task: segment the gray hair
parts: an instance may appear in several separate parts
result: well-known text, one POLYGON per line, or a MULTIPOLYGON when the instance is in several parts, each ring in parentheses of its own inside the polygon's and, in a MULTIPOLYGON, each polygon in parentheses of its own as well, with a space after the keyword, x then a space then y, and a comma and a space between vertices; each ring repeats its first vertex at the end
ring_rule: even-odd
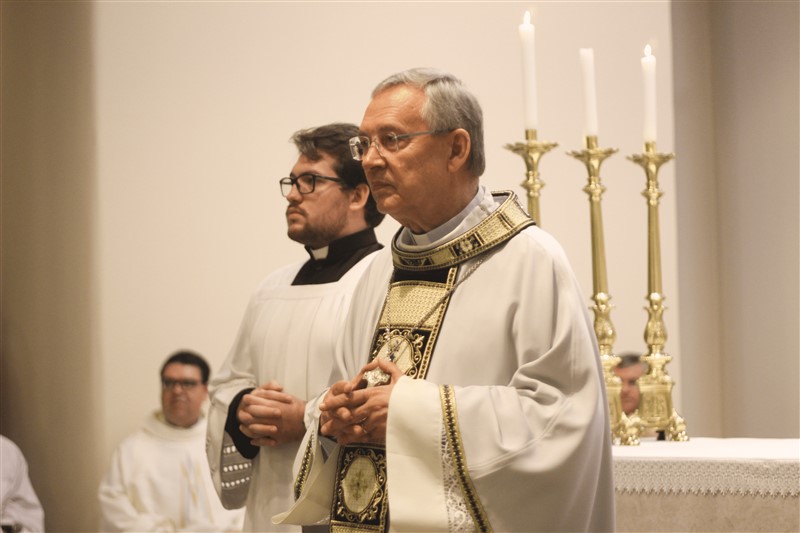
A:
POLYGON ((476 98, 463 84, 458 78, 446 72, 430 68, 414 68, 390 76, 376 86, 372 93, 373 98, 385 90, 398 85, 406 85, 422 89, 427 99, 422 108, 421 115, 431 129, 447 131, 461 127, 468 132, 471 142, 471 148, 466 167, 477 177, 482 175, 485 169, 485 157, 482 110, 476 98))

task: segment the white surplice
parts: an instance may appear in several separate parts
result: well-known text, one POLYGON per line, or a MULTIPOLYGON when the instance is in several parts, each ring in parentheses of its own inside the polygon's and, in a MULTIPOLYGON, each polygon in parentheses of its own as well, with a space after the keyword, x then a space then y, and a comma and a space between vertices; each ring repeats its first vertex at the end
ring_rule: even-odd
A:
POLYGON ((240 531, 243 523, 243 512, 239 510, 230 511, 223 507, 212 485, 211 476, 205 454, 206 421, 204 417, 189 429, 167 425, 160 410, 148 418, 142 428, 125 439, 114 452, 110 466, 98 489, 102 518, 101 531, 155 532, 182 531, 209 532, 240 531))
MULTIPOLYGON (((456 469, 443 442, 445 425, 440 385, 453 386, 460 435, 469 477, 492 530, 497 531, 613 531, 614 511, 611 447, 608 411, 597 344, 584 297, 561 246, 547 233, 533 225, 488 253, 482 264, 453 292, 425 379, 400 378, 390 398, 386 444, 390 531, 439 531, 472 530, 475 526, 456 481, 456 469)), ((338 379, 351 379, 367 361, 393 268, 390 249, 380 251, 357 288, 337 359, 338 379)), ((302 447, 313 441, 315 454, 302 497, 289 512, 276 517, 276 521, 310 524, 329 517, 336 460, 323 461, 315 423, 307 434, 302 447)), ((481 187, 472 206, 443 228, 421 237, 402 230, 397 247, 404 251, 430 250, 463 234, 491 213, 504 197, 493 197, 481 187)), ((463 264, 459 276, 469 271, 476 258, 463 264)))
MULTIPOLYGON (((251 298, 234 345, 216 377, 212 380, 207 452, 216 488, 224 502, 227 496, 222 487, 222 460, 225 423, 231 401, 243 389, 256 387, 274 379, 282 385, 284 392, 305 400, 328 388, 333 362, 333 350, 340 335, 356 282, 376 254, 371 254, 362 259, 337 282, 307 285, 290 285, 302 263, 286 266, 267 277, 251 298)), ((252 464, 252 471, 246 503, 245 531, 298 531, 298 527, 273 525, 271 521, 273 515, 288 508, 294 500, 292 465, 300 443, 288 443, 277 447, 261 447, 252 464)))
POLYGON ((44 531, 44 511, 30 480, 27 461, 18 446, 12 441, 0 434, 0 522, 4 526, 20 527, 22 532, 39 532, 44 531))

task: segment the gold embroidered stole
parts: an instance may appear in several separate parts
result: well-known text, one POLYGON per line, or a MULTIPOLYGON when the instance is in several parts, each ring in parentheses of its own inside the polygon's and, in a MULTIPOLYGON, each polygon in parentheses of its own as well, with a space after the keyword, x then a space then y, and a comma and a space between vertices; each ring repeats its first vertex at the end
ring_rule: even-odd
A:
MULTIPOLYGON (((450 299, 448 291, 454 284, 458 270, 457 266, 426 272, 423 280, 413 279, 416 273, 395 268, 394 278, 373 339, 370 360, 376 357, 387 357, 389 350, 394 354, 394 362, 408 376, 421 379, 426 376, 434 346, 450 299), (429 317, 424 316, 435 306, 429 317)), ((339 457, 331 519, 331 533, 378 532, 388 531, 388 501, 386 497, 387 463, 384 445, 355 444, 342 447, 339 457)))
MULTIPOLYGON (((533 223, 517 202, 514 193, 503 191, 508 197, 503 204, 479 224, 454 241, 425 252, 413 253, 401 251, 394 245, 398 235, 393 239, 392 254, 395 269, 392 282, 373 337, 369 358, 393 356, 394 363, 409 377, 422 379, 426 377, 441 326, 462 264, 497 247, 533 223)), ((384 445, 355 444, 341 447, 339 454, 331 514, 330 529, 331 533, 363 533, 388 531, 389 519, 387 484, 387 463, 384 445)))

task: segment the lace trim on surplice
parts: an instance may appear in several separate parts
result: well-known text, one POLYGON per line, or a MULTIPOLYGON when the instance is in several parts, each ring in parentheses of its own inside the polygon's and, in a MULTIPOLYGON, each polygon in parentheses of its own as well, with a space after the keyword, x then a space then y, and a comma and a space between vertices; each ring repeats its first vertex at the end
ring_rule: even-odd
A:
POLYGON ((492 529, 468 472, 459 428, 455 402, 455 393, 452 387, 448 385, 441 385, 440 390, 443 418, 442 464, 449 525, 451 531, 464 531, 491 532, 492 529), (464 509, 468 515, 469 523, 463 523, 462 514, 464 509))

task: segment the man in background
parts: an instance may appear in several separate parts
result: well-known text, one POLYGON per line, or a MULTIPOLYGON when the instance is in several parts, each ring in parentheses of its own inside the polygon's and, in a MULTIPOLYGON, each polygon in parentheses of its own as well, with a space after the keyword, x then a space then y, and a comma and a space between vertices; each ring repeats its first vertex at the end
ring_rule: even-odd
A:
POLYGON ((274 531, 281 528, 270 523, 271 516, 287 508, 294 499, 292 464, 305 429, 304 407, 307 399, 328 387, 335 342, 340 334, 354 286, 380 246, 373 230, 384 218, 378 213, 360 164, 351 158, 348 140, 359 132, 353 124, 335 123, 297 132, 291 137, 300 154, 288 176, 279 180, 280 190, 287 201, 286 216, 288 237, 304 246, 310 257, 307 261, 290 264, 267 276, 252 296, 233 347, 213 384, 208 437, 208 458, 219 495, 228 509, 246 505, 245 531, 274 531))
POLYGON ((638 353, 629 352, 620 355, 620 361, 614 369, 615 374, 621 379, 622 385, 620 396, 622 409, 626 415, 630 416, 638 410, 641 395, 638 383, 638 380, 645 374, 646 370, 645 363, 641 361, 641 357, 638 353))
POLYGON ((208 397, 209 366, 201 356, 189 351, 181 351, 172 355, 163 363, 160 374, 162 408, 151 415, 140 430, 126 438, 114 452, 110 466, 99 488, 102 519, 101 531, 135 531, 139 532, 170 531, 241 531, 244 514, 240 511, 229 511, 223 507, 211 483, 211 476, 205 456, 206 420, 201 409, 208 397))

